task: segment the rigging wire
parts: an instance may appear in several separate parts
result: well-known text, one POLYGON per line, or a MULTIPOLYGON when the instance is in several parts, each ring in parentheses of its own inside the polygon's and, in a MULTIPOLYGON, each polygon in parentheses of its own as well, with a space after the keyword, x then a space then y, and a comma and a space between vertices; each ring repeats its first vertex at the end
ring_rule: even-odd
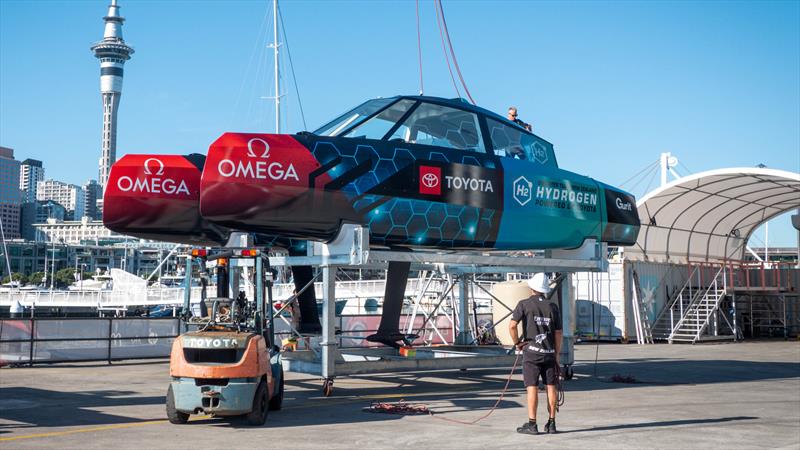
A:
POLYGON ((647 165, 641 170, 635 174, 625 181, 620 184, 620 187, 623 187, 637 177, 646 171, 651 170, 653 166, 659 164, 659 160, 656 160, 647 165))
POLYGON ((460 92, 456 83, 452 70, 449 57, 445 43, 444 30, 441 22, 440 11, 437 6, 436 1, 434 1, 435 10, 436 10, 437 23, 439 30, 440 36, 442 43, 442 47, 450 76, 453 86, 456 91, 458 97, 460 98, 461 96, 460 92))
MULTIPOLYGON (((267 119, 267 107, 265 102, 259 100, 271 98, 268 96, 261 96, 259 97, 251 96, 248 108, 247 116, 254 119, 256 124, 266 123, 267 119)), ((266 79, 267 68, 266 53, 263 53, 264 57, 259 57, 255 68, 254 85, 254 90, 263 85, 259 84, 259 82, 263 69, 266 79)), ((271 75, 267 81, 271 85, 272 78, 271 75)))
POLYGON ((416 15, 417 35, 418 51, 419 73, 419 83, 420 85, 419 94, 424 96, 423 72, 422 54, 421 45, 420 21, 419 10, 419 0, 416 0, 416 15))
POLYGON ((466 94, 472 104, 475 105, 476 103, 472 97, 469 91, 465 82, 456 58, 446 21, 441 0, 435 0, 435 3, 439 12, 441 13, 441 19, 444 29, 444 34, 445 34, 450 51, 451 55, 456 71, 466 94))
POLYGON ((292 77, 297 97, 300 112, 303 124, 304 130, 308 130, 298 86, 295 74, 294 66, 292 60, 288 39, 286 35, 286 28, 283 22, 282 12, 280 8, 277 8, 278 13, 280 21, 280 25, 283 36, 292 77))
POLYGON ((658 170, 657 170, 653 172, 653 175, 647 185, 642 194, 642 196, 646 195, 650 190, 650 187, 655 179, 659 172, 658 170))
POLYGON ((685 164, 684 165, 680 159, 678 160, 678 164, 684 168, 687 172, 687 174, 691 174, 694 172, 688 168, 685 164))
POLYGON ((253 62, 256 57, 256 51, 261 47, 260 43, 266 38, 266 26, 269 10, 267 10, 259 27, 258 33, 249 58, 246 68, 242 77, 240 85, 236 99, 234 103, 233 109, 228 128, 232 128, 235 116, 241 100, 248 73, 250 72, 253 62), (262 40, 262 33, 264 34, 264 38, 262 40))
POLYGON ((656 165, 652 167, 651 168, 648 172, 641 176, 641 178, 629 188, 627 189, 631 192, 633 192, 635 188, 639 185, 652 173, 653 177, 658 173, 658 165, 656 165))
MULTIPOLYGON (((762 247, 767 247, 766 243, 758 236, 757 236, 755 232, 754 231, 750 236, 750 240, 757 241, 756 243, 760 243, 762 247)), ((748 244, 749 246, 749 242, 748 240, 748 244)))

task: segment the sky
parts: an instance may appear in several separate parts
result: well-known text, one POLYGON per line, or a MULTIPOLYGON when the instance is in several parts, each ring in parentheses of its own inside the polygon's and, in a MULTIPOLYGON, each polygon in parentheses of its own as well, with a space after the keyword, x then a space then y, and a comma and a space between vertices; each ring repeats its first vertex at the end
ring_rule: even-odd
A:
MULTIPOLYGON (((536 133, 554 144, 560 167, 622 187, 640 197, 659 183, 653 171, 634 176, 657 160, 661 152, 671 152, 681 163, 675 168, 683 175, 719 168, 764 165, 770 168, 800 172, 800 1, 695 1, 553 2, 444 0, 446 19, 460 68, 470 92, 479 106, 504 114, 509 105, 518 106, 521 119, 533 124, 536 133)), ((271 1, 182 1, 120 0, 124 38, 137 51, 127 63, 119 117, 118 158, 127 153, 205 153, 212 142, 225 131, 274 132, 273 84, 271 1)), ((79 184, 97 176, 102 121, 98 63, 88 47, 101 38, 108 0, 36 1, 0 0, 0 145, 14 148, 17 159, 34 158, 44 161, 47 177, 79 184)), ((368 98, 419 93, 419 78, 416 3, 412 1, 284 1, 280 2, 287 45, 281 46, 283 61, 290 50, 297 85, 285 61, 282 76, 285 109, 282 131, 291 132, 314 128, 368 98), (301 119, 298 92, 307 125, 301 119)), ((432 0, 421 0, 419 6, 424 92, 428 95, 456 97, 444 57, 432 0)), ((770 222, 769 246, 796 246, 798 237, 786 214, 770 222)), ((763 246, 766 236, 762 226, 751 239, 750 246, 763 246)))

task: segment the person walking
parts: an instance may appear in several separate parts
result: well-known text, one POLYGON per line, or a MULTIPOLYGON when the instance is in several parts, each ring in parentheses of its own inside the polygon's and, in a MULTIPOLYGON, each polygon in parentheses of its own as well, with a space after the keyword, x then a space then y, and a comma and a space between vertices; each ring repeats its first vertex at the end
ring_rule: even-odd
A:
POLYGON ((540 377, 546 386, 549 408, 549 419, 545 427, 545 433, 552 434, 557 433, 555 420, 556 412, 558 367, 563 333, 562 328, 562 320, 558 304, 544 297, 551 292, 550 279, 543 273, 536 273, 528 282, 528 286, 531 290, 531 296, 527 299, 520 301, 512 313, 509 329, 510 335, 518 350, 522 350, 523 360, 523 378, 527 393, 527 403, 528 421, 517 428, 517 432, 525 434, 539 434, 536 419, 538 400, 538 384, 540 377), (521 322, 523 330, 523 337, 519 339, 518 326, 521 322))

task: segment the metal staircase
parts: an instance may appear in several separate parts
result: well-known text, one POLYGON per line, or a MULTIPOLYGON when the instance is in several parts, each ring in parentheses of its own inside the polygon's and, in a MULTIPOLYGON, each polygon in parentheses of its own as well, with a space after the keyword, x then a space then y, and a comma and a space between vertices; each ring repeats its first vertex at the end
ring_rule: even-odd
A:
MULTIPOLYGON (((690 275, 685 285, 676 295, 660 315, 653 330, 654 338, 666 340, 670 343, 681 342, 693 343, 710 336, 704 336, 705 332, 713 322, 714 338, 719 338, 718 333, 719 329, 718 318, 721 317, 727 324, 730 331, 734 328, 730 323, 725 313, 720 310, 720 304, 727 295, 727 289, 725 273, 725 267, 721 267, 717 272, 709 285, 699 289, 692 289, 691 284, 692 276, 690 275)), ((724 338, 734 338, 733 334, 722 336, 724 338)))
POLYGON ((676 326, 669 339, 669 343, 678 342, 685 342, 694 343, 698 341, 705 330, 708 326, 711 318, 718 309, 720 301, 726 296, 725 289, 714 288, 710 288, 691 305, 687 312, 681 320, 676 326))
POLYGON ((672 293, 665 306, 653 322, 651 334, 654 340, 669 340, 676 326, 695 299, 698 294, 698 290, 692 287, 691 283, 699 268, 695 267, 690 273, 686 281, 682 287, 672 293))

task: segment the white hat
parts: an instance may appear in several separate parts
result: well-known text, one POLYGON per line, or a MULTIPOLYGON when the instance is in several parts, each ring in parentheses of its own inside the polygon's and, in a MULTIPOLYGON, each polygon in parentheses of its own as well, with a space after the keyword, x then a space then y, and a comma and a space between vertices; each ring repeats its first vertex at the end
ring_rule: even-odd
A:
POLYGON ((543 273, 537 273, 527 281, 529 288, 533 290, 542 294, 548 294, 551 290, 548 277, 543 273))

